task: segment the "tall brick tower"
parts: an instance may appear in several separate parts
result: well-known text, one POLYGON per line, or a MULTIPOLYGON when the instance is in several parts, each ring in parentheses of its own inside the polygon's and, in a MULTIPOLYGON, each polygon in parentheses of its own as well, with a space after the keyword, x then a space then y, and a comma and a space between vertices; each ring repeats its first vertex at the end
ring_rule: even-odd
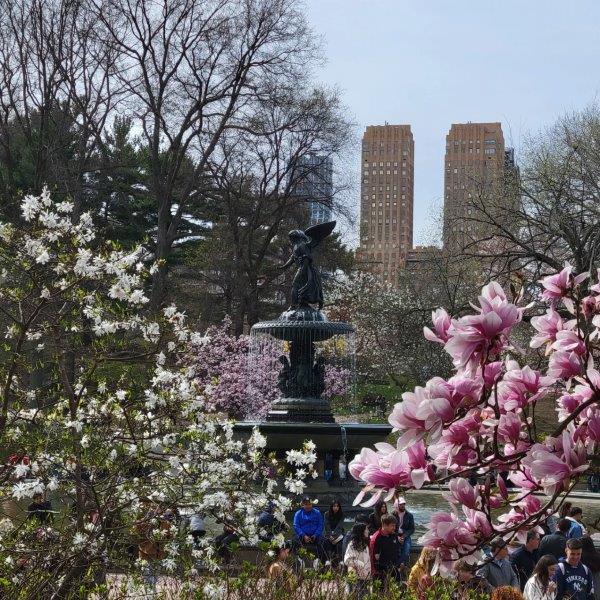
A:
POLYGON ((444 248, 449 249, 460 247, 472 239, 478 239, 480 232, 474 230, 478 225, 468 220, 473 215, 472 198, 474 194, 486 195, 503 175, 505 164, 505 144, 501 124, 497 122, 489 123, 469 123, 463 124, 452 124, 446 140, 444 191, 444 213, 443 236, 444 248))
POLYGON ((398 278, 398 270, 405 266, 407 252, 412 249, 413 237, 414 165, 414 142, 410 125, 386 125, 380 126, 367 126, 362 142, 361 178, 360 244, 357 254, 357 260, 384 281, 395 283, 398 278))

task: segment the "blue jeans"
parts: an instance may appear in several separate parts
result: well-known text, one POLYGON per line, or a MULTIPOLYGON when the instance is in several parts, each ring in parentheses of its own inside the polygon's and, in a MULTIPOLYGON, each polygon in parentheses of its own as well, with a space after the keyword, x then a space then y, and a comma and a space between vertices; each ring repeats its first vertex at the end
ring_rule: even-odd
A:
POLYGON ((403 543, 399 549, 399 565, 405 565, 407 569, 409 565, 410 554, 412 543, 410 536, 405 538, 403 543))

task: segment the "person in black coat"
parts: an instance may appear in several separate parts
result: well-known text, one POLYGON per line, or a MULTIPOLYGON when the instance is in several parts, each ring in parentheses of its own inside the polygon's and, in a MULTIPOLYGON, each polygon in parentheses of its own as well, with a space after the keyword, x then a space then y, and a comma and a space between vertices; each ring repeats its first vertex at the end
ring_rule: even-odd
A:
POLYGON ((535 530, 530 530, 527 534, 526 543, 515 551, 510 557, 510 561, 518 577, 521 591, 523 591, 528 580, 532 575, 539 558, 538 551, 540 543, 540 534, 535 530))
POLYGON ((331 504, 325 516, 324 525, 325 550, 329 559, 332 563, 337 564, 342 560, 342 544, 344 536, 344 515, 341 504, 338 500, 334 500, 331 504))
POLYGON ((567 539, 567 535, 571 526, 571 522, 565 518, 558 520, 556 532, 543 537, 540 543, 539 550, 540 557, 541 556, 548 554, 552 555, 557 561, 561 558, 565 556, 565 551, 567 539))
POLYGON ((414 515, 406 509, 406 502, 403 497, 399 497, 396 501, 393 513, 397 521, 397 529, 399 548, 399 565, 404 567, 404 571, 408 569, 412 544, 412 536, 415 531, 414 515))
POLYGON ((369 516, 369 522, 368 527, 369 535, 372 535, 376 532, 381 528, 381 517, 388 512, 387 509, 387 504, 383 500, 379 500, 374 506, 374 510, 369 516))
POLYGON ((36 493, 33 497, 33 502, 29 504, 28 509, 27 507, 28 518, 35 518, 39 521, 40 525, 46 525, 52 523, 53 517, 52 505, 50 501, 45 501, 42 493, 36 493))

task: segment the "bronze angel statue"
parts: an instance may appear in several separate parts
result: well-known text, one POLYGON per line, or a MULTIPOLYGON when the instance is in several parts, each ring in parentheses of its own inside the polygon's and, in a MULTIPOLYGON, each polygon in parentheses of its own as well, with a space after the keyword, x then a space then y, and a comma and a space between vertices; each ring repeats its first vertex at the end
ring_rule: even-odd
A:
POLYGON ((281 267, 285 269, 295 263, 298 268, 292 284, 292 308, 308 307, 312 304, 317 304, 320 310, 323 306, 323 289, 320 274, 313 262, 312 251, 321 241, 331 234, 336 224, 335 220, 330 222, 322 223, 309 227, 306 231, 298 230, 289 231, 289 238, 293 245, 293 250, 289 260, 281 267))

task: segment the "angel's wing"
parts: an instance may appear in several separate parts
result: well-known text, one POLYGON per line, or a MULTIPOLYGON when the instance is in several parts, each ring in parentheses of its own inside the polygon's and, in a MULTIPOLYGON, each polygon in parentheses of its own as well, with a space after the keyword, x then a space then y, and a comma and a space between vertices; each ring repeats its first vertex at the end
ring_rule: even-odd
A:
POLYGON ((315 248, 321 241, 332 233, 336 225, 336 221, 332 221, 328 222, 322 223, 309 227, 304 233, 311 239, 310 244, 311 248, 315 248))

